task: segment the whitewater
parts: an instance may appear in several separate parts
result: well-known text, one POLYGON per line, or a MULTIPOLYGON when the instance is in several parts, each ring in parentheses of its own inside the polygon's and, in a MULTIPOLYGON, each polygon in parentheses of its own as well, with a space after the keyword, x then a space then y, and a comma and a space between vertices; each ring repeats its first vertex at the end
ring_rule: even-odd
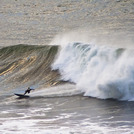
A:
POLYGON ((105 46, 101 46, 79 43, 72 43, 65 45, 61 50, 59 56, 56 60, 52 67, 55 69, 53 70, 58 69, 62 75, 61 79, 65 81, 68 81, 76 83, 76 87, 84 93, 84 96, 90 96, 99 98, 103 99, 112 98, 120 100, 133 100, 134 94, 133 90, 134 86, 134 73, 133 75, 134 61, 133 56, 134 54, 133 49, 122 48, 118 48, 105 46))

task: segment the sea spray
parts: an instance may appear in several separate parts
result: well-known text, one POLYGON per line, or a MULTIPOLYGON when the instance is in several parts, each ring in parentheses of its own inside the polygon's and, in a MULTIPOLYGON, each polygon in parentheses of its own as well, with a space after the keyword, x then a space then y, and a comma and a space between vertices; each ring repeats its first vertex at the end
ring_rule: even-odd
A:
POLYGON ((134 50, 131 49, 119 48, 104 46, 100 46, 87 44, 77 43, 69 43, 68 45, 62 46, 60 53, 58 57, 52 66, 53 70, 54 70, 58 69, 62 75, 61 79, 66 81, 70 81, 76 83, 77 88, 84 93, 85 96, 90 96, 104 99, 109 98, 113 98, 123 100, 130 100, 134 98, 134 50))

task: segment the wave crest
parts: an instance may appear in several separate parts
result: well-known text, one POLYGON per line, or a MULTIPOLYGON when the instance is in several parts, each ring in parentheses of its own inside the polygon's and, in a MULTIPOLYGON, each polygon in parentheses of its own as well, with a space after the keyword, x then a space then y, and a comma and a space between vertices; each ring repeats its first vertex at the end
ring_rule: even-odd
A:
POLYGON ((62 80, 68 80, 72 82, 76 83, 78 89, 82 91, 82 93, 83 91, 85 96, 90 96, 105 99, 109 98, 113 98, 123 100, 130 100, 134 98, 134 54, 133 50, 122 48, 117 48, 102 46, 78 43, 71 43, 67 45, 62 47, 61 51, 58 58, 52 66, 54 70, 58 69, 62 75, 62 80))

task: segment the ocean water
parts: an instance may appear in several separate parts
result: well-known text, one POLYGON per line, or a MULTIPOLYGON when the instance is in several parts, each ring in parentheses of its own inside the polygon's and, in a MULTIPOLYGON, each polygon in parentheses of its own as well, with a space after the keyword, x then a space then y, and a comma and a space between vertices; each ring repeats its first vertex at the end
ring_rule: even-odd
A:
POLYGON ((61 48, 60 46, 42 46, 18 45, 1 48, 0 53, 1 72, 0 77, 1 91, 0 101, 1 99, 0 107, 1 111, 0 116, 0 133, 10 134, 15 133, 36 133, 61 134, 81 133, 85 134, 94 133, 98 134, 107 133, 134 133, 133 129, 134 123, 133 115, 134 105, 133 100, 134 96, 133 87, 133 50, 122 48, 102 47, 98 47, 94 45, 77 43, 71 43, 61 48), (13 94, 16 93, 24 93, 28 86, 36 89, 30 93, 30 98, 19 98, 13 94))
POLYGON ((132 0, 82 0, 66 0, 64 1, 60 0, 54 1, 50 0, 30 1, 21 1, 17 0, 13 1, 8 0, 1 2, 0 9, 0 30, 1 28, 0 37, 0 134, 73 134, 134 134, 134 46, 134 1, 132 0), (30 93, 28 98, 19 98, 13 94, 18 93, 23 94, 28 87, 36 89, 30 93))
POLYGON ((62 134, 60 133, 67 134, 74 133, 78 134, 81 133, 88 134, 93 133, 100 134, 104 134, 108 133, 113 134, 126 133, 131 134, 129 133, 134 133, 133 128, 134 125, 133 110, 134 105, 133 102, 125 102, 113 100, 100 100, 92 98, 87 97, 83 97, 79 95, 69 96, 39 97, 33 97, 33 96, 28 99, 16 99, 14 96, 9 102, 9 98, 4 101, 0 104, 1 111, 0 116, 0 132, 8 134, 17 133, 17 134, 24 133, 29 133, 29 134, 33 133, 42 134, 42 133, 49 134, 62 134))

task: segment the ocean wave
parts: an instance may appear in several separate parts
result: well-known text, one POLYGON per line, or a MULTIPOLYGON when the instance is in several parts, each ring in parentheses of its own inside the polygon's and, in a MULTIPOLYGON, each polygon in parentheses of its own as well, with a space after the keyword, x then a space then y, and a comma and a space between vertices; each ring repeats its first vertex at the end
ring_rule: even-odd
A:
POLYGON ((54 85, 55 85, 60 82, 59 79, 59 73, 56 71, 51 71, 50 65, 51 65, 56 55, 58 50, 58 46, 44 46, 26 45, 21 44, 19 45, 5 47, 0 49, 0 80, 1 92, 5 92, 10 93, 10 91, 12 92, 15 90, 22 90, 26 89, 26 87, 30 86, 38 88, 51 86, 54 85))
POLYGON ((104 99, 112 98, 122 100, 132 100, 134 97, 134 50, 125 48, 119 48, 104 46, 100 46, 88 44, 76 43, 69 43, 68 45, 62 46, 60 53, 57 59, 52 66, 53 71, 58 69, 62 76, 61 79, 66 81, 70 81, 76 83, 77 88, 83 92, 85 96, 90 96, 99 98, 104 99))
MULTIPOLYGON (((70 43, 62 47, 56 46, 45 46, 27 45, 23 45, 23 44, 1 48, 0 51, 0 78, 1 94, 3 93, 10 94, 17 91, 23 91, 29 86, 38 89, 53 89, 51 87, 59 84, 65 81, 74 83, 76 86, 76 92, 82 93, 85 96, 89 96, 104 99, 112 98, 120 100, 134 100, 134 56, 133 49, 112 47, 108 46, 99 46, 90 44, 76 43, 70 43)), ((61 93, 65 96, 67 91, 64 91, 64 85, 61 93)), ((60 93, 54 93, 59 95, 60 93)), ((44 94, 46 92, 42 91, 44 94)))

